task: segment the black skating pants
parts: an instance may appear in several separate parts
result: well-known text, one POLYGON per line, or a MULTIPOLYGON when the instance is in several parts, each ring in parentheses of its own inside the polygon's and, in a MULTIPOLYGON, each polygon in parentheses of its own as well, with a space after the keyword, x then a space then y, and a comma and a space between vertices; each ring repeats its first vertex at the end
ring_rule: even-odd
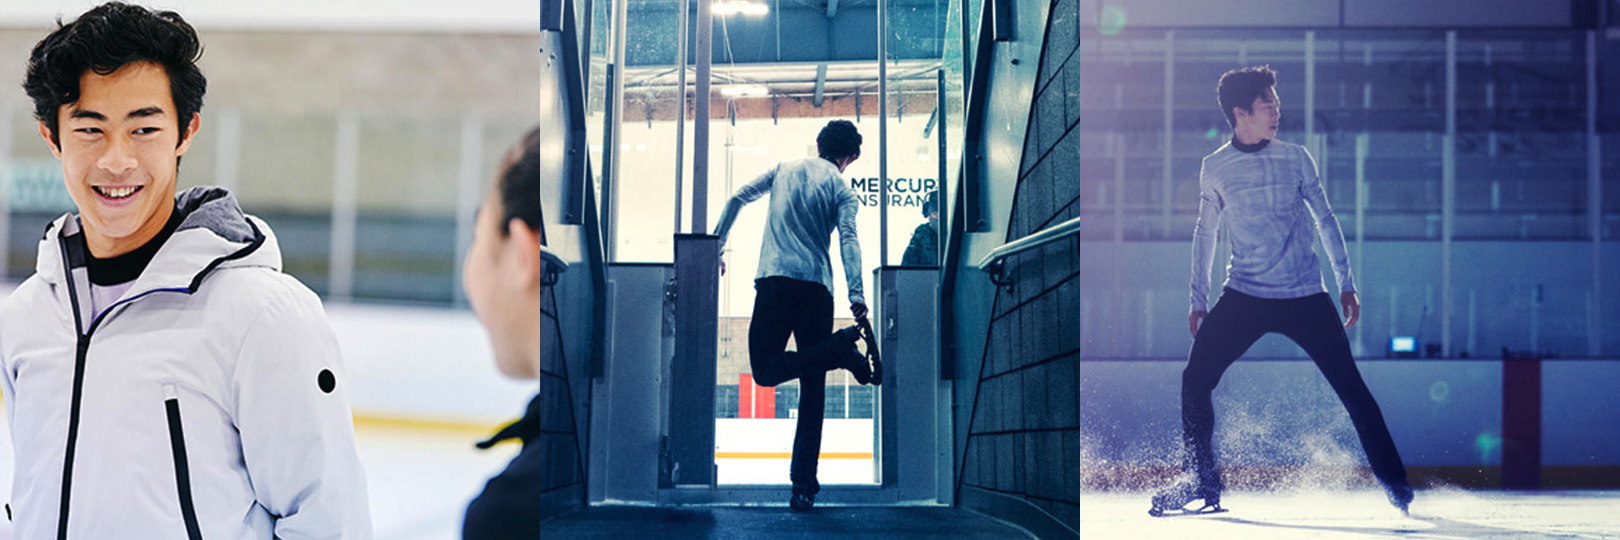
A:
POLYGON ((1404 487, 1408 485, 1406 471, 1378 406, 1355 365, 1347 337, 1334 304, 1327 293, 1292 299, 1263 299, 1226 288, 1196 334, 1182 382, 1182 407, 1185 453, 1184 467, 1206 485, 1213 480, 1217 489, 1222 485, 1216 473, 1212 445, 1214 418, 1211 394, 1226 369, 1266 333, 1280 333, 1295 342, 1309 355, 1347 409, 1374 474, 1385 486, 1404 487))
POLYGON ((822 284, 781 277, 768 277, 756 280, 756 298, 749 333, 750 362, 755 382, 762 386, 772 387, 797 378, 800 382, 798 417, 790 468, 790 478, 795 487, 804 489, 813 494, 819 491, 819 483, 816 479, 823 427, 825 399, 825 374, 832 364, 832 356, 823 345, 832 333, 833 305, 830 293, 822 284), (790 333, 794 339, 797 350, 785 350, 790 333))

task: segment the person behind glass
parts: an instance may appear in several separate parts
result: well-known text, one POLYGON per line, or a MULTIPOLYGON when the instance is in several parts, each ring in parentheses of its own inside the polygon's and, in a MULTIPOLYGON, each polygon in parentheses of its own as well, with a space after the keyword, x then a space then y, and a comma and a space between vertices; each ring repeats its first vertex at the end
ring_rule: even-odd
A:
POLYGON ((372 536, 365 478, 355 446, 346 367, 318 296, 282 269, 277 238, 265 222, 244 212, 227 189, 203 186, 176 193, 178 166, 199 132, 206 80, 197 65, 202 49, 196 31, 178 14, 110 1, 57 28, 36 44, 29 59, 24 87, 34 104, 39 134, 62 167, 65 189, 76 209, 48 224, 39 245, 36 271, 0 305, 0 372, 15 457, 9 513, 15 538, 365 539, 372 536))
POLYGON ((1202 160, 1199 213, 1194 229, 1189 324, 1194 340, 1182 379, 1184 476, 1154 496, 1154 511, 1179 508, 1198 498, 1217 509, 1223 484, 1216 470, 1212 446, 1214 415, 1211 395, 1225 370, 1264 334, 1277 332, 1295 342, 1310 356, 1349 413, 1375 477, 1384 485, 1389 502, 1404 513, 1413 497, 1404 467, 1377 403, 1357 370, 1345 330, 1358 322, 1360 310, 1342 233, 1329 205, 1314 161, 1301 145, 1274 140, 1281 120, 1275 73, 1267 65, 1230 70, 1218 80, 1218 103, 1235 131, 1232 140, 1202 160), (1216 231, 1223 219, 1231 246, 1227 282, 1213 310, 1207 308, 1207 293, 1216 244, 1216 231), (1322 280, 1312 230, 1320 238, 1339 285, 1339 299, 1346 319, 1342 323, 1322 280))
MULTIPOLYGON (((540 165, 539 129, 535 126, 503 158, 494 183, 478 211, 472 244, 464 259, 463 285, 469 304, 489 336, 498 370, 505 376, 520 379, 538 379, 541 366, 541 300, 544 263, 539 186, 540 165)), ((522 449, 503 471, 488 481, 483 491, 469 504, 463 524, 463 539, 539 539, 539 508, 543 477, 556 468, 539 442, 543 413, 540 393, 530 400, 524 417, 477 446, 484 449, 506 440, 521 439, 522 449)))
POLYGON ((939 238, 938 229, 938 223, 939 217, 936 196, 937 192, 929 192, 922 206, 922 213, 928 220, 915 228, 912 238, 903 254, 902 265, 907 266, 939 266, 938 249, 939 238))
POLYGON ((770 388, 797 378, 800 382, 799 412, 790 467, 792 490, 789 506, 798 511, 812 508, 820 487, 817 474, 824 414, 826 371, 846 368, 861 385, 873 382, 871 366, 853 343, 860 338, 856 325, 833 332, 833 279, 828 240, 837 229, 851 312, 857 320, 866 317, 856 219, 860 203, 841 175, 860 155, 861 136, 849 120, 830 121, 817 136, 818 157, 793 159, 776 164, 733 194, 718 220, 716 232, 722 247, 741 208, 769 193, 769 209, 755 282, 756 298, 749 330, 749 357, 755 383, 770 388), (790 335, 795 339, 797 351, 785 350, 790 335))

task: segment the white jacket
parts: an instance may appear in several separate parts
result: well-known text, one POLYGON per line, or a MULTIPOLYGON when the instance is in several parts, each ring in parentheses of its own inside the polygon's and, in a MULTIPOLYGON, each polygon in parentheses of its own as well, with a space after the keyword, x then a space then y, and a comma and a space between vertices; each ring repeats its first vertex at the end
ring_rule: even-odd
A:
POLYGON ((0 372, 16 459, 10 511, 17 539, 368 539, 371 531, 364 475, 356 451, 349 402, 349 378, 318 297, 294 278, 280 272, 281 257, 275 238, 263 221, 243 215, 234 198, 220 188, 196 188, 177 195, 177 210, 186 216, 130 289, 97 320, 90 312, 85 242, 74 214, 52 222, 40 244, 36 272, 0 304, 0 372))

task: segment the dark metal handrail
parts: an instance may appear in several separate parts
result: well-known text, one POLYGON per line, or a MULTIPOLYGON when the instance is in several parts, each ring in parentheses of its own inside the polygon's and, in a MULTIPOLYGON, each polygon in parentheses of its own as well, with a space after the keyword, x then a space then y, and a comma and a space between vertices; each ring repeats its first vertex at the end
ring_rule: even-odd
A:
POLYGON ((1067 221, 1005 244, 993 250, 977 264, 978 269, 992 275, 992 280, 998 284, 1005 284, 998 278, 1002 270, 1005 259, 1013 255, 1041 247, 1056 241, 1062 240, 1071 235, 1079 235, 1081 217, 1076 217, 1067 221))

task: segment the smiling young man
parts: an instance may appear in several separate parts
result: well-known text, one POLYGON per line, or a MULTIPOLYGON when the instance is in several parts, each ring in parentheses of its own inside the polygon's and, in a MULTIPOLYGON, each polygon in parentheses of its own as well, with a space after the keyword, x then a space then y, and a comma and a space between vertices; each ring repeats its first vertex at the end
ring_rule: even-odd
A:
POLYGON ((244 213, 223 188, 195 188, 176 194, 177 168, 198 132, 205 79, 196 66, 201 49, 196 33, 179 15, 115 2, 96 7, 39 41, 30 56, 24 88, 33 100, 42 140, 62 163, 65 186, 77 210, 50 223, 40 244, 36 272, 0 304, 0 373, 16 458, 10 511, 16 538, 220 538, 243 539, 370 538, 370 524, 364 478, 355 449, 345 367, 317 296, 280 269, 279 247, 267 224, 244 213))
POLYGON ((1393 505, 1404 513, 1413 497, 1403 465, 1378 406, 1357 370, 1345 331, 1357 322, 1360 312, 1342 233, 1330 207, 1313 159, 1302 146, 1275 140, 1281 118, 1274 71, 1261 65, 1227 71, 1217 85, 1218 102, 1234 132, 1233 139, 1203 159, 1200 177, 1200 206, 1194 236, 1189 325, 1194 341, 1182 380, 1182 406, 1184 451, 1183 476, 1153 497, 1151 514, 1179 510, 1195 499, 1218 511, 1223 484, 1216 469, 1212 446, 1214 416, 1211 395, 1225 370, 1264 334, 1278 332, 1296 343, 1311 357, 1349 413, 1373 471, 1393 505), (1223 217, 1231 246, 1227 283, 1214 310, 1208 310, 1207 297, 1217 229, 1223 217), (1311 229, 1319 236, 1332 264, 1346 320, 1342 322, 1323 283, 1311 229))

